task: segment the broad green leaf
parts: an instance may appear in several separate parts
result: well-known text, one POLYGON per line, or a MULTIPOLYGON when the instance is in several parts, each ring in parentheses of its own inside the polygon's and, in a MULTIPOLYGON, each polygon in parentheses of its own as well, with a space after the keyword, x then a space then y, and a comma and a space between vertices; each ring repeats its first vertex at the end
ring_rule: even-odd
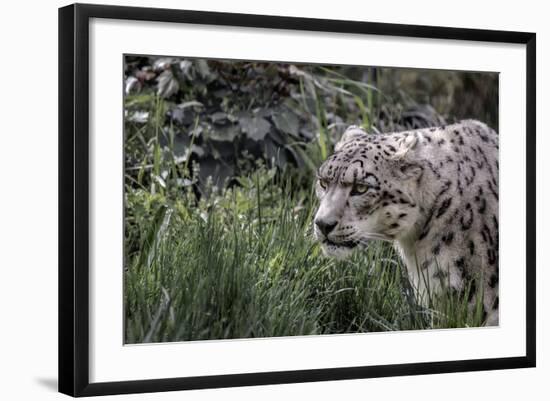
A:
POLYGON ((266 135, 270 130, 271 126, 264 118, 258 117, 242 117, 239 121, 242 131, 250 138, 256 141, 263 140, 266 135))
POLYGON ((285 110, 273 114, 272 118, 275 125, 278 129, 293 136, 297 138, 299 137, 299 120, 297 116, 292 111, 285 110))

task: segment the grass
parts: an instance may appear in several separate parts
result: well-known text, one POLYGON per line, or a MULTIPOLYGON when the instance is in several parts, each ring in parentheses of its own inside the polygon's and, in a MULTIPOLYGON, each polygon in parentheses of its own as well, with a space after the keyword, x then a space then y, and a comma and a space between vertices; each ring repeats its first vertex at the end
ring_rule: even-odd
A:
MULTIPOLYGON (((409 286, 404 271, 391 246, 376 242, 366 249, 357 250, 348 261, 337 261, 323 256, 311 233, 311 222, 315 207, 314 198, 304 191, 292 193, 290 180, 279 182, 273 171, 260 166, 254 175, 240 178, 240 185, 212 192, 209 197, 198 202, 191 190, 172 203, 158 194, 153 202, 161 205, 148 219, 148 229, 139 251, 128 258, 125 274, 126 342, 131 343, 349 333, 451 327, 479 326, 480 316, 468 311, 467 301, 452 293, 431 302, 429 309, 419 306, 409 286)), ((130 202, 147 204, 150 193, 137 189, 130 202)))

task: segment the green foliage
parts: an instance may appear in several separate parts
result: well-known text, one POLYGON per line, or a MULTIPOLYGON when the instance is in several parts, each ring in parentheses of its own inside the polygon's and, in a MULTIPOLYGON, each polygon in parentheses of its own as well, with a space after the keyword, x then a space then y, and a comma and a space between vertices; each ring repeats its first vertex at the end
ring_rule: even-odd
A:
MULTIPOLYGON (((212 192, 209 198, 198 201, 189 193, 168 206, 162 205, 150 212, 152 224, 145 230, 140 251, 129 258, 125 275, 126 339, 129 343, 231 338, 261 337, 379 331, 478 325, 481 320, 468 311, 467 304, 453 294, 440 300, 434 300, 434 309, 423 308, 406 296, 407 288, 402 266, 397 263, 392 247, 373 243, 369 248, 356 252, 350 260, 338 261, 322 256, 319 246, 311 239, 311 223, 315 206, 309 193, 301 191, 289 197, 290 189, 275 177, 275 171, 260 166, 254 175, 238 178, 241 185, 212 192)), ((132 210, 138 210, 145 200, 136 196, 132 210)), ((144 204, 156 204, 158 196, 150 195, 154 199, 144 204)))

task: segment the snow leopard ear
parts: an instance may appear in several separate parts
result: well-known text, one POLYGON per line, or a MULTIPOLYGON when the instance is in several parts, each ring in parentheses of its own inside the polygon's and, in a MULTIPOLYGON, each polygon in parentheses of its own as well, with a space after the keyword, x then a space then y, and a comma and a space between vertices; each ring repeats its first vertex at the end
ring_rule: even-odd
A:
POLYGON ((392 156, 393 161, 396 163, 395 168, 397 172, 397 175, 403 179, 414 179, 419 180, 423 173, 423 167, 416 161, 412 152, 417 145, 418 139, 416 135, 408 135, 398 141, 397 142, 397 147, 396 151, 392 156))
POLYGON ((419 181, 423 175, 424 169, 420 164, 414 162, 410 163, 408 162, 400 163, 400 164, 397 168, 398 173, 397 175, 403 179, 413 179, 419 181))
POLYGON ((416 135, 408 135, 401 139, 397 142, 398 148, 391 158, 397 160, 401 159, 416 147, 418 139, 416 135))
POLYGON ((362 136, 366 136, 367 134, 363 129, 357 126, 353 125, 349 127, 348 127, 340 139, 338 143, 337 142, 334 149, 336 153, 342 149, 344 145, 352 140, 362 136))

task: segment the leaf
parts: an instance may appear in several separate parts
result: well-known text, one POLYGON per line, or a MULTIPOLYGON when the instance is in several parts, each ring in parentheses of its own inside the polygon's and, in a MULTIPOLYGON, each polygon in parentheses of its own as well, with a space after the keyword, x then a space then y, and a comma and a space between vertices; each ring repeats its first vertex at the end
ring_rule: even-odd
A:
POLYGON ((194 79, 193 68, 192 70, 193 63, 189 60, 183 60, 179 62, 179 67, 184 76, 190 80, 194 79))
POLYGON ((167 57, 163 57, 156 60, 153 64, 153 69, 158 71, 159 70, 163 70, 169 68, 172 63, 174 63, 175 59, 167 57))
POLYGON ((208 137, 213 140, 218 141, 232 141, 240 134, 240 130, 238 125, 230 125, 225 127, 217 127, 212 129, 209 133, 208 137))
POLYGON ((205 81, 209 82, 216 78, 216 74, 212 73, 208 65, 207 61, 202 59, 198 59, 195 64, 195 68, 198 73, 205 81))
POLYGON ((251 139, 258 141, 263 140, 266 135, 269 131, 271 126, 264 118, 258 117, 244 117, 239 120, 240 126, 243 132, 251 139))
POLYGON ((175 108, 169 112, 170 116, 173 121, 179 124, 183 124, 186 114, 183 109, 177 108, 175 108))
POLYGON ((273 114, 272 118, 275 125, 278 129, 293 136, 297 138, 299 137, 299 120, 297 116, 293 112, 286 110, 273 114))
POLYGON ((222 99, 230 95, 233 92, 229 89, 227 88, 224 88, 216 90, 210 93, 217 98, 222 99))
POLYGON ((167 98, 176 93, 179 89, 179 83, 175 78, 171 70, 167 69, 168 70, 163 71, 158 78, 157 93, 160 97, 167 98))
POLYGON ((127 121, 129 121, 137 123, 145 123, 148 121, 149 117, 149 112, 143 111, 135 111, 135 112, 131 114, 127 117, 127 121))
POLYGON ((198 157, 200 157, 204 156, 205 152, 203 148, 197 145, 193 144, 191 147, 191 153, 195 153, 198 157))
POLYGON ((177 164, 187 163, 191 154, 194 154, 200 158, 201 157, 205 155, 205 152, 203 148, 199 146, 193 144, 190 148, 186 148, 183 153, 177 153, 179 154, 174 153, 174 162, 177 164))
POLYGON ((191 100, 193 101, 184 102, 178 105, 177 107, 181 109, 184 109, 190 107, 204 107, 204 105, 200 102, 195 100, 191 100))
POLYGON ((301 136, 302 136, 308 140, 310 140, 314 138, 316 134, 312 131, 311 131, 307 128, 303 127, 305 128, 300 129, 300 132, 301 136))
POLYGON ((180 125, 191 125, 195 120, 196 116, 199 111, 198 108, 204 107, 203 104, 197 101, 188 101, 190 102, 185 102, 178 105, 169 111, 169 115, 173 121, 180 125))
POLYGON ((176 184, 180 187, 187 187, 193 185, 196 181, 191 180, 186 178, 177 178, 176 180, 176 184))
POLYGON ((161 176, 153 175, 152 178, 159 183, 159 184, 162 188, 166 188, 166 183, 163 177, 161 176))
POLYGON ((131 76, 126 79, 125 86, 125 94, 127 95, 134 91, 139 91, 141 88, 141 84, 137 78, 133 76, 131 76))
MULTIPOLYGON (((175 163, 182 163, 186 161, 191 153, 201 157, 205 155, 205 150, 200 146, 191 143, 190 139, 187 135, 183 134, 178 135, 174 136, 172 146, 171 145, 175 163)), ((161 140, 162 146, 170 146, 168 142, 161 140)))
POLYGON ((227 113, 221 112, 216 112, 210 115, 210 117, 211 121, 215 124, 222 124, 226 121, 228 117, 227 113))

